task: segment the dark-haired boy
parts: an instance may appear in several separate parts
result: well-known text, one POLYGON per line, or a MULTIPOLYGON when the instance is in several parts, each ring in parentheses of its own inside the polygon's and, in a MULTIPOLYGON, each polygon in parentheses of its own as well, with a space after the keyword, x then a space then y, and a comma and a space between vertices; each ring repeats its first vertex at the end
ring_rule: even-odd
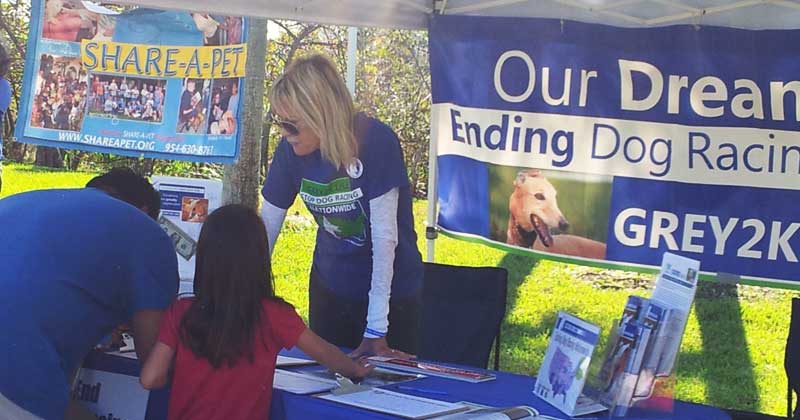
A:
POLYGON ((155 342, 162 313, 176 295, 178 284, 177 262, 172 242, 155 221, 160 205, 158 194, 147 180, 126 169, 116 169, 90 180, 85 189, 40 190, 10 196, 0 200, 0 219, 7 221, 0 242, 0 289, 0 381, 0 418, 8 418, 20 408, 45 419, 62 419, 68 403, 69 379, 83 358, 99 340, 119 324, 129 323, 133 328, 138 356, 143 359, 155 342), (3 412, 9 401, 18 407, 3 412))

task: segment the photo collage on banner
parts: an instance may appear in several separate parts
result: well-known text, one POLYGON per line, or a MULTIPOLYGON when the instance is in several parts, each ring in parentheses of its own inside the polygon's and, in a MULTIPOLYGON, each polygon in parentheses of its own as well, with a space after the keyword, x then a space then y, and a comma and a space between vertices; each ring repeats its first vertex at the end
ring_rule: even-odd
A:
POLYGON ((246 60, 246 18, 148 9, 113 10, 84 1, 66 0, 39 0, 33 2, 23 94, 16 134, 21 141, 48 146, 143 157, 231 163, 238 155, 243 82, 246 60))
POLYGON ((759 31, 686 25, 655 28, 623 28, 553 19, 462 16, 437 16, 430 21, 429 40, 432 88, 432 136, 437 148, 438 225, 446 232, 509 250, 556 260, 612 268, 656 270, 665 251, 703 261, 704 278, 727 272, 751 283, 792 286, 799 283, 800 223, 792 203, 800 199, 800 71, 798 30, 759 31))

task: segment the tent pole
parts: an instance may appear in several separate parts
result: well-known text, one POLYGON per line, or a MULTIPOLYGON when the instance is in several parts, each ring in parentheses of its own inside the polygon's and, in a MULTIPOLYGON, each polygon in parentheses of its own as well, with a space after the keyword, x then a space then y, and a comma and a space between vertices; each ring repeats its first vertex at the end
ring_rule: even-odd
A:
POLYGON ((358 27, 349 27, 348 30, 347 57, 346 84, 354 99, 356 95, 356 72, 357 60, 358 44, 357 46, 358 38, 358 27))
MULTIPOLYGON (((426 224, 427 253, 425 261, 430 262, 435 262, 435 240, 438 234, 437 230, 436 215, 437 203, 438 197, 437 184, 437 137, 434 132, 433 118, 431 118, 431 125, 429 141, 428 168, 428 187, 427 194, 428 204, 426 224)), ((433 109, 430 116, 434 116, 433 109)))

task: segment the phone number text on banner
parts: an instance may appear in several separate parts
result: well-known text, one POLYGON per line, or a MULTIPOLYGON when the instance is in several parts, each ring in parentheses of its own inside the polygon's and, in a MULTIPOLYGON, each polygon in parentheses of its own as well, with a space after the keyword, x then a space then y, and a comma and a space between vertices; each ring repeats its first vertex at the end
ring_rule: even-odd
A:
POLYGON ((437 16, 431 21, 429 42, 433 93, 432 132, 436 140, 439 169, 439 225, 448 232, 506 248, 560 260, 603 266, 655 270, 665 250, 702 260, 706 276, 722 272, 740 276, 746 281, 788 287, 800 287, 800 214, 792 209, 800 197, 800 64, 799 31, 750 31, 726 28, 682 26, 636 29, 542 19, 437 16))
POLYGON ((233 162, 238 156, 244 81, 247 51, 246 36, 247 18, 139 8, 121 13, 88 2, 70 3, 55 0, 35 0, 33 4, 21 105, 16 131, 17 140, 41 145, 142 157, 228 163, 233 162))

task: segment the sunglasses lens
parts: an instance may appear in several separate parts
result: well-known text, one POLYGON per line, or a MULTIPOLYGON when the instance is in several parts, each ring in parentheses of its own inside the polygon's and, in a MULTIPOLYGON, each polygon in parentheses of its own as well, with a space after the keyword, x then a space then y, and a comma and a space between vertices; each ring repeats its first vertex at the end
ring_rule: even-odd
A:
POLYGON ((291 123, 285 122, 281 122, 280 125, 282 128, 284 130, 290 135, 294 136, 300 133, 299 132, 299 131, 295 125, 291 123))
POLYGON ((272 114, 272 119, 275 124, 279 125, 282 129, 288 133, 288 135, 294 136, 299 134, 299 131, 296 125, 290 122, 283 120, 275 114, 272 114))

